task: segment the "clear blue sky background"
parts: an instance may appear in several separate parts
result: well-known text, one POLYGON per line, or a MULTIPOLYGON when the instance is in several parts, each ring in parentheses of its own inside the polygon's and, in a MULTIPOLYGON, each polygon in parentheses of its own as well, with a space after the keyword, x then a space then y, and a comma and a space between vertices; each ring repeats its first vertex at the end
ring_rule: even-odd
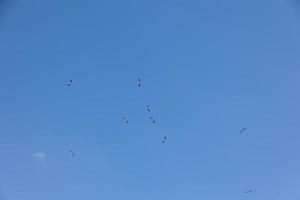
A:
POLYGON ((242 199, 271 200, 296 200, 300 198, 300 130, 299 126, 300 78, 300 3, 295 0, 254 0, 250 1, 232 0, 79 0, 69 1, 14 0, 0 5, 0 137, 0 200, 78 200, 86 199, 125 200, 237 200, 242 199), (151 124, 145 108, 149 102, 153 108, 151 115, 157 119, 157 124, 151 124), (47 155, 43 160, 35 159, 31 154, 44 151, 47 155), (136 81, 139 76, 144 80, 143 88, 137 88, 136 81), (74 88, 68 89, 66 85, 68 79, 74 79, 74 88), (124 124, 120 118, 124 115, 128 116, 130 124, 124 124), (239 130, 244 127, 248 128, 247 134, 241 137, 239 130), (159 141, 165 134, 169 140, 164 145, 159 141), (74 160, 68 152, 72 148, 77 154, 74 160), (243 194, 246 189, 253 189, 253 194, 243 194), (194 145, 198 145, 198 151, 194 151, 194 145))

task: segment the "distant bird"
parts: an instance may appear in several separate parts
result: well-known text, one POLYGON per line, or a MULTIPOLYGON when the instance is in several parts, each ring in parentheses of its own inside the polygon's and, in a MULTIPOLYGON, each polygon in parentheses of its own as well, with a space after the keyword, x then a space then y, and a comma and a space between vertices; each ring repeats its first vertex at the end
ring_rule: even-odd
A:
POLYGON ((163 138, 162 136, 162 143, 164 144, 166 142, 167 138, 165 135, 163 138))
POLYGON ((41 160, 46 159, 46 154, 42 152, 36 152, 38 153, 34 153, 31 155, 37 159, 41 160))
POLYGON ((240 133, 245 133, 243 132, 247 131, 247 128, 242 128, 240 131, 240 133))
POLYGON ((70 152, 72 157, 74 158, 75 156, 75 152, 73 150, 69 150, 69 152, 70 152))
POLYGON ((151 112, 151 105, 148 104, 147 107, 147 111, 150 112, 151 112))
POLYGON ((196 151, 198 150, 198 146, 196 144, 194 147, 195 152, 196 151))
POLYGON ((122 120, 126 123, 128 123, 129 122, 126 116, 125 118, 123 115, 122 120))
POLYGON ((157 121, 152 117, 149 118, 152 123, 155 123, 157 121))
POLYGON ((138 87, 141 87, 142 83, 143 82, 141 78, 138 78, 138 87))
POLYGON ((252 193, 252 190, 245 190, 244 193, 252 193))
POLYGON ((67 84, 69 88, 72 87, 73 83, 73 80, 69 80, 67 84))

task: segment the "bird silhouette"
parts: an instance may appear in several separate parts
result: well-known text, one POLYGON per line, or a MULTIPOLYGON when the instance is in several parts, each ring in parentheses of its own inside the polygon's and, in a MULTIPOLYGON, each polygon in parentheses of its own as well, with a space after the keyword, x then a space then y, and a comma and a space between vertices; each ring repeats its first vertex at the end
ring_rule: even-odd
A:
POLYGON ((138 87, 141 87, 142 83, 143 82, 141 78, 138 78, 138 87))
POLYGON ((150 112, 151 112, 151 105, 148 104, 147 107, 147 111, 150 112))
POLYGON ((157 121, 152 117, 149 118, 152 123, 155 123, 157 121))
POLYGON ((167 138, 167 136, 163 136, 165 137, 162 137, 162 143, 164 144, 166 142, 167 138))
POLYGON ((247 131, 247 128, 242 128, 240 131, 240 133, 245 133, 243 132, 247 131))
POLYGON ((72 157, 74 158, 75 156, 75 152, 73 150, 69 150, 69 152, 70 152, 72 157))
POLYGON ((69 80, 67 84, 69 88, 72 87, 73 83, 73 80, 69 80))
POLYGON ((125 118, 123 115, 122 120, 126 123, 128 123, 129 122, 126 116, 125 118))

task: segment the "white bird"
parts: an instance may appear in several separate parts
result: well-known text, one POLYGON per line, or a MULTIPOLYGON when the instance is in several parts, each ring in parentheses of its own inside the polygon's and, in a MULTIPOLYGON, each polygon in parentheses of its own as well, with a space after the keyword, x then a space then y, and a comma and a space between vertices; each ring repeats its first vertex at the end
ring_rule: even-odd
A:
POLYGON ((34 153, 31 155, 37 159, 42 160, 46 158, 46 154, 42 152, 36 152, 38 153, 34 153))

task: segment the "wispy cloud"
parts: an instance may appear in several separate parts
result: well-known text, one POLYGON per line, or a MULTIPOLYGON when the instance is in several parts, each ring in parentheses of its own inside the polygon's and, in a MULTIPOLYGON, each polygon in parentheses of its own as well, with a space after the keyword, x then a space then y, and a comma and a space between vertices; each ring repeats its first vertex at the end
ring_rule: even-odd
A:
POLYGON ((42 160, 46 158, 46 154, 42 152, 35 152, 37 153, 33 153, 32 156, 37 159, 42 160))

